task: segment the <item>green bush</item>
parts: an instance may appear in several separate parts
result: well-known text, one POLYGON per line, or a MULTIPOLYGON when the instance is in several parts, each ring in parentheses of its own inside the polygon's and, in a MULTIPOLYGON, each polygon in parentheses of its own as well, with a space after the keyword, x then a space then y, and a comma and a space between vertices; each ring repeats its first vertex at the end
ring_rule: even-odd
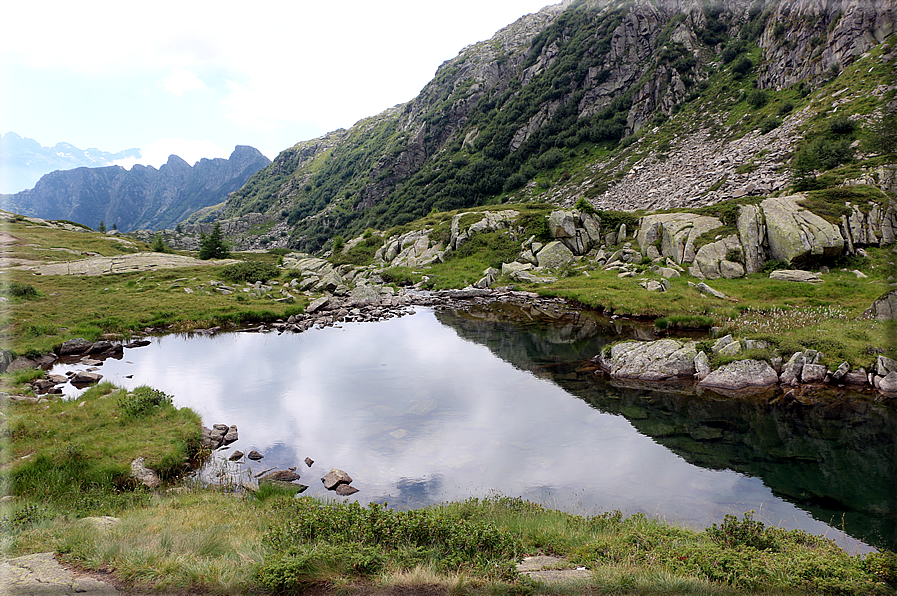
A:
POLYGON ((781 121, 776 118, 770 117, 765 119, 760 123, 759 128, 761 134, 766 134, 777 128, 781 125, 781 121))
POLYGON ((762 108, 768 101, 768 96, 766 92, 760 89, 756 89, 749 92, 746 99, 749 105, 756 109, 762 108))
POLYGON ((139 418, 150 414, 154 412, 172 407, 172 396, 160 391, 147 386, 139 386, 131 392, 120 394, 117 401, 118 405, 125 418, 139 418))
POLYGON ((280 271, 275 265, 256 261, 245 261, 226 266, 222 270, 222 276, 231 281, 236 283, 243 282, 255 283, 256 282, 264 282, 279 277, 280 271))
POLYGON ((767 530, 762 522, 753 519, 753 511, 744 513, 743 518, 740 522, 734 515, 726 515, 721 527, 714 523, 711 528, 705 529, 708 536, 717 543, 730 548, 738 548, 747 546, 762 550, 775 550, 777 546, 774 533, 767 530))
POLYGON ((591 214, 595 214, 598 212, 593 205, 584 197, 579 197, 576 202, 574 207, 578 210, 585 213, 591 214))
POLYGON ((345 245, 345 240, 341 235, 337 235, 333 237, 332 244, 332 254, 336 255, 342 251, 345 245))
POLYGON ((733 75, 736 80, 739 80, 752 70, 754 66, 753 62, 747 56, 743 56, 734 63, 732 69, 733 75))
POLYGON ((379 273, 381 277, 387 284, 395 284, 401 286, 413 285, 415 283, 414 278, 410 269, 406 267, 391 267, 379 273))
POLYGON ((865 130, 866 138, 864 145, 867 151, 883 154, 892 153, 897 151, 897 111, 891 111, 875 119, 868 124, 865 130))
POLYGON ((163 253, 171 253, 172 251, 166 244, 160 234, 156 234, 150 249, 154 252, 163 253))
POLYGON ((0 293, 12 298, 17 298, 25 300, 30 299, 36 299, 40 297, 40 292, 31 285, 18 282, 11 282, 7 284, 0 285, 0 293))

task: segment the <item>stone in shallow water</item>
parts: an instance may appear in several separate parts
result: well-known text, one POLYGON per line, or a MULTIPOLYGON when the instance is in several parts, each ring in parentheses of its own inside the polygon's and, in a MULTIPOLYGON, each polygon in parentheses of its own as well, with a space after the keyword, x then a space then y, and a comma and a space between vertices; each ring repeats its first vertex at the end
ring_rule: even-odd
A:
POLYGON ((285 482, 291 482, 300 479, 300 475, 294 472, 287 470, 279 470, 277 471, 271 472, 263 476, 261 480, 275 480, 285 482))
POLYGON ((349 496, 358 492, 360 492, 355 488, 347 484, 339 484, 335 489, 336 494, 340 496, 349 496))
POLYGON ((264 458, 264 456, 256 450, 251 450, 247 456, 248 459, 252 460, 257 461, 264 458))
POLYGON ((342 484, 351 484, 352 478, 346 472, 336 468, 332 468, 330 472, 322 478, 322 482, 327 490, 333 490, 338 486, 342 484))

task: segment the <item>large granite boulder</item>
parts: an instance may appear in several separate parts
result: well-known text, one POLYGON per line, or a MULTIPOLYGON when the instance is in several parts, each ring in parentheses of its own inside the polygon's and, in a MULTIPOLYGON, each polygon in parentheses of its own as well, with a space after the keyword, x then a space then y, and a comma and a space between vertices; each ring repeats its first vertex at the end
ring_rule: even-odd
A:
POLYGON ((562 242, 555 240, 545 245, 536 255, 539 267, 551 269, 559 268, 573 261, 575 257, 574 253, 562 242))
POLYGON ((692 262, 696 254, 694 244, 698 237, 704 233, 722 226, 722 222, 718 218, 699 215, 694 213, 669 213, 648 215, 641 219, 637 240, 642 254, 647 254, 648 247, 660 244, 660 254, 673 259, 677 263, 692 262))
POLYGON ((689 341, 681 342, 670 338, 647 342, 633 341, 619 343, 611 347, 608 354, 603 353, 599 358, 599 365, 614 378, 626 378, 653 381, 672 380, 686 377, 691 378, 695 375, 696 342, 689 341))
POLYGON ((747 274, 757 273, 762 270, 764 264, 767 260, 766 239, 766 227, 762 212, 757 205, 741 205, 739 209, 736 224, 741 245, 743 250, 744 266, 747 274))
POLYGON ((755 387, 765 387, 777 385, 779 378, 775 371, 768 362, 755 360, 740 360, 723 366, 713 371, 698 383, 699 386, 713 389, 740 390, 755 387))
POLYGON ((864 317, 869 318, 873 318, 882 321, 897 320, 897 290, 892 290, 874 302, 864 313, 864 317))
POLYGON ((799 202, 803 195, 765 199, 761 204, 767 231, 767 240, 769 248, 769 256, 773 259, 786 261, 792 263, 800 263, 816 258, 833 258, 843 253, 845 243, 838 227, 806 209, 799 202))
POLYGON ((729 279, 743 277, 745 273, 745 267, 736 259, 743 259, 744 252, 737 236, 733 234, 714 242, 702 246, 696 253, 693 266, 690 270, 691 274, 700 278, 713 279, 724 278, 729 279))

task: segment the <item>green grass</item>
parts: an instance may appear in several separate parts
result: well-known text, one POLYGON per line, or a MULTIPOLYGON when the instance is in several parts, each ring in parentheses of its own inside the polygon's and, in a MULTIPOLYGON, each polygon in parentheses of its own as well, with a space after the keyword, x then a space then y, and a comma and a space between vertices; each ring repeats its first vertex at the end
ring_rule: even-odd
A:
POLYGON ((119 496, 125 502, 129 502, 131 482, 128 478, 131 460, 143 456, 147 466, 169 479, 184 471, 185 462, 199 450, 200 416, 185 408, 179 409, 172 407, 170 399, 152 399, 162 394, 148 388, 139 388, 132 395, 104 383, 87 391, 77 400, 54 400, 46 404, 9 403, 5 429, 10 441, 3 446, 3 481, 13 495, 68 510, 87 512, 107 508, 110 495, 114 503, 119 496))
POLYGON ((399 512, 376 505, 366 506, 303 498, 241 499, 215 491, 193 489, 177 495, 167 495, 120 513, 122 522, 101 533, 79 521, 41 518, 37 512, 21 509, 11 527, 12 553, 51 548, 84 568, 113 568, 118 577, 144 589, 208 591, 214 593, 293 593, 307 589, 374 593, 405 589, 470 594, 576 594, 585 593, 640 594, 894 594, 897 583, 897 559, 892 552, 852 557, 825 538, 765 525, 748 514, 740 520, 732 516, 702 532, 675 526, 638 514, 627 517, 616 511, 583 517, 548 509, 520 499, 499 496, 438 505, 420 510, 399 512), (512 567, 523 555, 552 554, 567 559, 566 568, 585 566, 591 573, 571 586, 543 583, 515 575, 512 567))

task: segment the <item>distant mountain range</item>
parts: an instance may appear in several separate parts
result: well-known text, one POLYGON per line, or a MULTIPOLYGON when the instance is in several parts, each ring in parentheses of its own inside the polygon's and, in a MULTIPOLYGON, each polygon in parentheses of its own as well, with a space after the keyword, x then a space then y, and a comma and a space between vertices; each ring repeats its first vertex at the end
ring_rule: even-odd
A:
POLYGON ((195 211, 225 201, 229 194, 239 189, 258 171, 270 164, 270 160, 256 149, 248 146, 237 146, 229 158, 202 159, 192 166, 176 155, 170 156, 167 163, 157 169, 151 166, 134 165, 129 171, 119 166, 85 167, 51 172, 41 177, 32 189, 9 195, 0 195, 0 207, 17 213, 49 219, 66 219, 96 228, 101 221, 109 228, 115 226, 123 232, 139 229, 160 229, 174 226, 195 211))
POLYGON ((79 167, 99 167, 112 165, 118 160, 141 157, 141 151, 136 148, 129 149, 115 153, 108 152, 93 148, 80 149, 68 143, 62 142, 50 147, 43 146, 34 139, 24 138, 13 132, 0 135, 0 193, 13 193, 32 188, 43 175, 56 170, 67 170, 79 167))

